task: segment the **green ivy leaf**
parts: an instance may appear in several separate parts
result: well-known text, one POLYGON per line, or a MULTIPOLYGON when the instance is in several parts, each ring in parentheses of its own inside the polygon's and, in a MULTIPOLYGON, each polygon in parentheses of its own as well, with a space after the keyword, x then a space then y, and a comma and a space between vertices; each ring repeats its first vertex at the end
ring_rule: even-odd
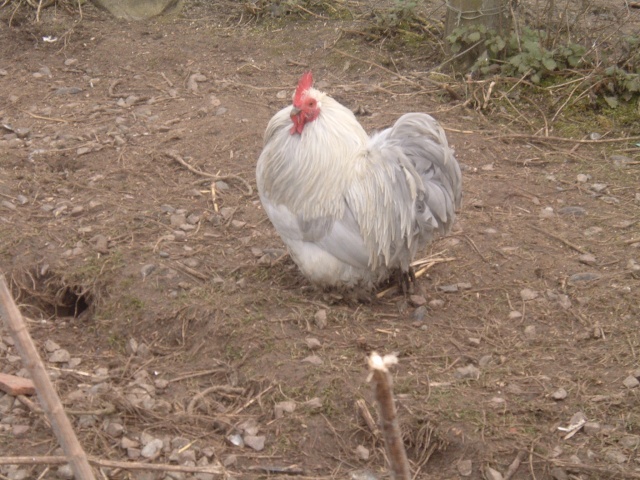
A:
POLYGON ((536 84, 540 83, 541 78, 539 72, 538 74, 537 72, 532 75, 531 75, 530 79, 532 83, 536 84))
POLYGON ((469 42, 470 43, 474 43, 479 41, 481 37, 481 33, 476 31, 469 34, 467 38, 469 42))

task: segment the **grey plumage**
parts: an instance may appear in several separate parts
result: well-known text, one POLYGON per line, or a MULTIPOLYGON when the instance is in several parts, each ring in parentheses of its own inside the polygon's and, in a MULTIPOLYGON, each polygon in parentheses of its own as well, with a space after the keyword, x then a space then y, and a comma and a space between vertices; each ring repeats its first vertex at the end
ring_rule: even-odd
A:
POLYGON ((296 95, 297 102, 313 99, 317 104, 318 116, 304 124, 301 134, 292 130, 292 115, 298 112, 298 105, 288 107, 275 114, 265 132, 265 145, 257 166, 257 181, 260 198, 266 212, 303 274, 313 282, 322 286, 371 287, 384 280, 397 268, 407 273, 416 254, 437 235, 451 230, 462 194, 460 169, 441 127, 431 116, 421 113, 405 114, 390 128, 368 137, 352 112, 318 90, 309 87, 296 95))

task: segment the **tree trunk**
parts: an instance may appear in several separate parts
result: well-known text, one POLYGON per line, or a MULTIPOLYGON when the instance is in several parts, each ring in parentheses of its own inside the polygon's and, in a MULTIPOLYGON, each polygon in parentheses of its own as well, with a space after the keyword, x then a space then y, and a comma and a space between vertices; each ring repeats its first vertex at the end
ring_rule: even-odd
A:
MULTIPOLYGON (((447 10, 445 25, 445 37, 449 36, 457 27, 468 27, 474 25, 482 25, 506 39, 510 31, 512 22, 511 13, 509 5, 510 0, 446 0, 447 10)), ((450 63, 455 71, 467 71, 482 54, 487 50, 481 42, 479 45, 462 54, 458 53, 459 57, 450 63)), ((449 49, 449 54, 453 54, 449 49)))

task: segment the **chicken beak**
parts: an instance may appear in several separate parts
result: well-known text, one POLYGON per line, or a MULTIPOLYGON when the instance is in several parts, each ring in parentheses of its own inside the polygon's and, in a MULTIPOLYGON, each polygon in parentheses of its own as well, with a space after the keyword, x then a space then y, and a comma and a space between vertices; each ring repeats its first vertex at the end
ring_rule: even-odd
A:
POLYGON ((298 115, 301 111, 300 109, 294 106, 294 108, 293 106, 290 113, 290 117, 293 117, 298 115))

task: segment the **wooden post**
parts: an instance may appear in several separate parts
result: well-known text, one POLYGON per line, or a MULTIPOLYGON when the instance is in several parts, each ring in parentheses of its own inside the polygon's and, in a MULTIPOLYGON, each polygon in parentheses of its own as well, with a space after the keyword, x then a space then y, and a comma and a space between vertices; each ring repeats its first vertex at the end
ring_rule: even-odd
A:
POLYGON ((5 280, 4 275, 0 274, 0 315, 3 319, 13 338, 24 365, 28 371, 35 386, 42 408, 46 414, 77 480, 96 480, 89 463, 86 454, 79 442, 41 359, 27 329, 24 321, 12 297, 5 280))
MULTIPOLYGON (((456 28, 475 25, 482 25, 493 30, 499 35, 506 39, 510 31, 512 22, 511 11, 509 5, 510 0, 445 0, 447 10, 445 24, 445 37, 449 36, 456 28)), ((455 70, 466 71, 474 64, 477 58, 485 52, 485 46, 481 44, 470 50, 451 63, 455 70)))

